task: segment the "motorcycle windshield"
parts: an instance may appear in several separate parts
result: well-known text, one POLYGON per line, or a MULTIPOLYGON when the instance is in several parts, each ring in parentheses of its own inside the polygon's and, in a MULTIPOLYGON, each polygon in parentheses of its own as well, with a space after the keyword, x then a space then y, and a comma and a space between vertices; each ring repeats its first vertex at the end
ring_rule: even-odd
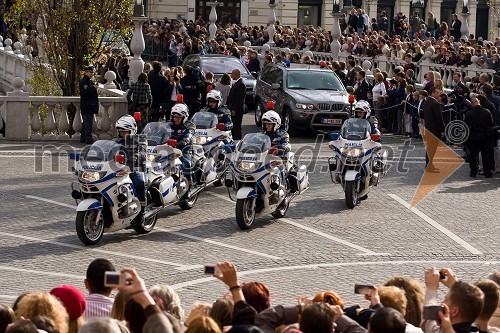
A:
POLYGON ((148 142, 148 146, 154 146, 164 144, 171 138, 172 131, 168 123, 164 122, 149 122, 145 127, 142 132, 143 135, 146 135, 148 142))
POLYGON ((210 112, 197 112, 193 117, 191 120, 195 125, 197 130, 198 129, 210 129, 215 127, 218 122, 218 118, 217 117, 214 113, 210 112))
POLYGON ((357 118, 351 118, 345 121, 341 129, 341 135, 344 139, 357 141, 362 140, 369 139, 371 131, 371 126, 369 122, 365 119, 357 118))
POLYGON ((94 143, 87 149, 82 150, 82 160, 86 161, 95 162, 104 162, 114 160, 115 155, 121 151, 123 147, 119 144, 114 141, 108 140, 99 140, 94 143))
POLYGON ((242 141, 240 141, 238 145, 237 150, 242 153, 252 153, 256 154, 266 152, 271 146, 271 142, 270 138, 266 135, 262 133, 254 133, 250 134, 246 134, 242 141))

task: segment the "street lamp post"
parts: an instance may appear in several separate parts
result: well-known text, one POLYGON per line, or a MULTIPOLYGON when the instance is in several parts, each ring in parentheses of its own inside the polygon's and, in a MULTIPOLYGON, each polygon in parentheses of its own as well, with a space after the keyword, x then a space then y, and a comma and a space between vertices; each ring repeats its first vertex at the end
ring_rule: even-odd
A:
POLYGON ((275 0, 269 0, 270 14, 269 12, 268 22, 269 24, 267 29, 268 33, 269 39, 268 43, 270 47, 274 47, 275 24, 276 20, 275 9, 276 5, 275 0))
POLYGON ((330 45, 333 58, 334 61, 338 61, 338 57, 340 50, 340 44, 338 40, 340 38, 341 34, 340 26, 339 22, 341 14, 341 8, 340 1, 342 0, 333 0, 333 10, 331 14, 333 17, 333 24, 331 33, 332 37, 332 41, 330 45))
POLYGON ((215 40, 216 33, 217 29, 217 27, 215 23, 217 19, 216 7, 218 4, 217 0, 210 0, 209 4, 211 7, 211 11, 209 17, 210 24, 209 26, 210 40, 215 40))
POLYGON ((130 77, 131 83, 137 81, 139 76, 144 70, 144 62, 141 57, 142 53, 145 49, 145 42, 143 33, 142 28, 142 24, 146 19, 144 13, 144 9, 143 0, 135 0, 133 14, 131 18, 134 24, 134 30, 130 44, 130 49, 133 53, 133 58, 130 62, 130 77))
POLYGON ((460 31, 463 39, 464 37, 467 42, 469 35, 468 19, 470 15, 469 11, 468 0, 464 0, 463 3, 462 13, 463 21, 460 31))

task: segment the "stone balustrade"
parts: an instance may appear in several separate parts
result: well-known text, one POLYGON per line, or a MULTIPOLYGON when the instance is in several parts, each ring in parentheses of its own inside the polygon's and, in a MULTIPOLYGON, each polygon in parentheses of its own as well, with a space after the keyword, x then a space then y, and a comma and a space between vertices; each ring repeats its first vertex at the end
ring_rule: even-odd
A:
MULTIPOLYGON (((80 109, 80 97, 46 96, 32 96, 22 90, 25 81, 17 77, 12 80, 14 91, 8 92, 6 96, 0 96, 0 130, 5 126, 5 139, 10 140, 79 140, 82 127, 82 119, 80 109), (76 108, 76 112, 71 122, 69 116, 76 108)), ((111 139, 114 135, 114 124, 118 118, 127 113, 127 101, 124 92, 110 87, 109 89, 100 84, 99 89, 99 113, 94 116, 93 131, 93 139, 111 139)))

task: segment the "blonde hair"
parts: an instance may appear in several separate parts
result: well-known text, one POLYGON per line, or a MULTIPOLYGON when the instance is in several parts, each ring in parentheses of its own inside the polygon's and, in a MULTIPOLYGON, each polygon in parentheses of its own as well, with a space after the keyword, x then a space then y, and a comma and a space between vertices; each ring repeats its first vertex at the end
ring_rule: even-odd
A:
POLYGON ((407 301, 405 291, 397 287, 393 286, 381 286, 377 288, 380 298, 381 302, 385 307, 389 307, 394 309, 401 313, 404 317, 406 314, 407 301))
POLYGON ((36 316, 45 316, 53 320, 60 333, 68 333, 68 324, 69 318, 66 310, 63 304, 57 299, 48 293, 46 292, 34 292, 26 295, 19 301, 16 311, 16 315, 18 319, 22 317, 30 319, 36 316))
POLYGON ((184 333, 221 333, 221 331, 219 327, 215 321, 211 318, 207 316, 202 315, 195 318, 190 322, 188 327, 185 331, 184 333))
POLYGON ((130 296, 126 293, 122 292, 118 292, 115 297, 114 300, 110 315, 110 317, 119 321, 121 321, 125 320, 125 306, 130 299, 130 296))
MULTIPOLYGON (((424 300, 424 292, 419 282, 415 280, 408 277, 396 276, 389 279, 384 285, 387 286, 395 286, 400 288, 404 290, 406 295, 407 303, 407 309, 405 317, 406 321, 411 324, 418 327, 420 324, 421 319, 424 300)), ((419 91, 419 95, 427 96, 427 92, 424 90, 419 91)))
POLYGON ((161 299, 162 303, 160 306, 166 312, 170 313, 178 319, 180 320, 184 317, 184 312, 181 306, 180 298, 173 288, 167 285, 155 285, 149 290, 150 296, 155 296, 161 299))

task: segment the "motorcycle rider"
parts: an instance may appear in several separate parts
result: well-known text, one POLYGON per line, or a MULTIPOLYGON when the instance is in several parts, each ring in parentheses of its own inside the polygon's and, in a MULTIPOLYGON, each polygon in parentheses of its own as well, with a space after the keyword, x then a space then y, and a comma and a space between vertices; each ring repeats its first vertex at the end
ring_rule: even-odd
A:
MULTIPOLYGON (((177 140, 177 148, 183 151, 183 155, 180 159, 182 163, 183 172, 187 179, 191 181, 191 172, 193 169, 192 157, 188 150, 183 148, 192 145, 192 139, 195 132, 195 124, 188 120, 189 116, 189 110, 187 105, 183 103, 176 103, 171 110, 171 118, 169 124, 172 130, 171 139, 177 140)), ((196 178, 200 181, 200 177, 196 178)))
POLYGON ((226 106, 222 105, 222 95, 220 91, 212 89, 207 93, 206 100, 206 106, 200 111, 205 112, 211 112, 215 114, 218 119, 218 123, 222 123, 225 125, 224 130, 227 131, 231 130, 233 128, 233 124, 231 118, 231 114, 229 110, 226 106))
POLYGON ((135 137, 137 133, 137 124, 134 118, 130 115, 125 115, 117 120, 115 127, 118 133, 118 137, 114 139, 114 141, 125 147, 126 161, 128 167, 130 168, 131 172, 129 176, 132 182, 138 198, 141 204, 141 211, 134 221, 134 223, 144 223, 145 203, 146 205, 145 192, 145 176, 143 171, 138 171, 137 167, 142 170, 145 162, 145 155, 146 157, 145 147, 139 145, 135 137))
POLYGON ((370 124, 371 128, 371 133, 369 134, 376 134, 380 135, 380 131, 378 129, 378 122, 375 116, 370 116, 371 112, 371 108, 369 103, 367 101, 361 100, 356 103, 354 107, 355 117, 356 118, 366 119, 370 124))
POLYGON ((281 123, 281 118, 277 112, 273 111, 274 107, 274 101, 268 101, 266 107, 269 111, 265 112, 262 117, 262 132, 270 138, 272 146, 278 148, 280 151, 280 156, 285 156, 291 150, 291 146, 289 140, 289 135, 284 129, 280 129, 281 123))

